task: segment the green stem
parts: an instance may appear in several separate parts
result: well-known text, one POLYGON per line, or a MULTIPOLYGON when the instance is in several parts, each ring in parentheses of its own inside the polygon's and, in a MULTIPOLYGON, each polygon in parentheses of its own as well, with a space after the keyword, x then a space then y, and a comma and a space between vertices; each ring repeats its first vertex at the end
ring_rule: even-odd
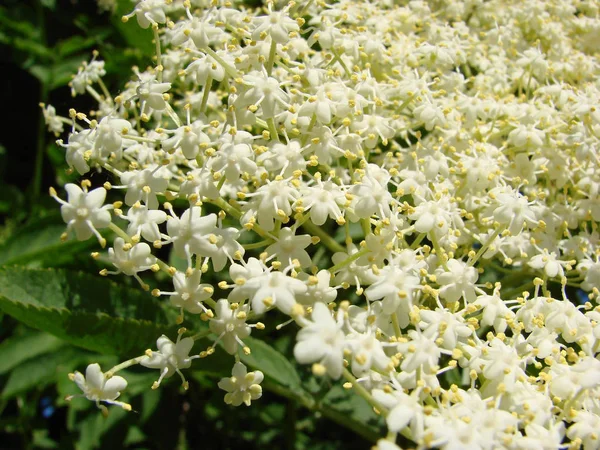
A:
POLYGON ((160 41, 158 29, 158 25, 156 24, 152 26, 155 43, 156 54, 157 60, 157 79, 159 83, 162 82, 163 77, 162 74, 163 70, 162 63, 162 59, 160 41))
POLYGON ((276 55, 276 50, 277 44, 271 37, 271 44, 269 52, 269 54, 266 67, 267 73, 270 77, 272 72, 276 55))
POLYGON ((309 136, 310 131, 311 131, 316 123, 317 117, 315 112, 312 116, 306 132, 302 137, 301 140, 301 147, 304 147, 309 136))
POLYGON ((212 77, 208 76, 203 89, 203 94, 201 102, 200 111, 200 113, 204 113, 212 85, 212 77))
POLYGON ((324 416, 345 428, 359 435, 370 442, 376 442, 381 436, 362 423, 354 421, 346 414, 338 411, 328 406, 316 401, 309 395, 303 395, 295 391, 293 391, 281 385, 266 380, 261 384, 265 389, 285 398, 292 399, 298 402, 298 404, 307 409, 314 412, 319 412, 324 416))
POLYGON ((113 375, 119 371, 132 366, 140 363, 143 359, 147 357, 146 355, 143 355, 136 357, 123 362, 113 367, 108 371, 105 373, 113 375))
POLYGON ((515 288, 509 290, 500 294, 503 299, 510 299, 515 295, 519 295, 524 291, 529 289, 534 286, 532 281, 529 281, 515 288))
POLYGON ((272 139, 276 140, 277 142, 281 142, 280 141, 277 129, 274 120, 272 117, 267 119, 267 121, 268 129, 272 139))
POLYGON ((255 243, 248 244, 244 244, 243 247, 246 250, 251 250, 261 248, 269 245, 275 242, 271 239, 266 239, 255 243))
POLYGON ((347 258, 343 261, 338 264, 335 265, 329 269, 328 269, 330 273, 334 273, 352 263, 352 262, 369 253, 369 249, 365 248, 363 248, 363 249, 355 253, 347 258))
POLYGON ((402 335, 402 333, 399 324, 398 317, 396 312, 394 312, 391 317, 392 322, 394 330, 395 336, 396 338, 400 338, 402 335))
POLYGON ((419 245, 423 240, 426 237, 426 233, 421 233, 413 242, 410 247, 413 250, 417 249, 419 245))
POLYGON ((322 229, 311 222, 308 221, 302 224, 302 226, 305 230, 311 234, 318 236, 323 244, 333 252, 345 252, 346 249, 322 229))
POLYGON ((112 104, 113 102, 112 96, 111 95, 109 91, 103 81, 99 77, 98 82, 98 83, 107 101, 112 104))
POLYGON ((209 47, 207 47, 201 50, 205 51, 208 54, 220 64, 231 78, 237 78, 239 75, 237 71, 234 67, 232 67, 227 63, 213 50, 209 47))
POLYGON ((500 225, 494 232, 486 241, 481 247, 473 259, 468 262, 467 265, 473 267, 480 257, 486 252, 489 247, 500 233, 505 229, 500 225))
POLYGON ((436 252, 436 254, 443 267, 446 271, 450 271, 446 261, 443 258, 444 253, 442 251, 437 238, 435 235, 434 231, 432 231, 429 238, 431 241, 433 245, 436 252))

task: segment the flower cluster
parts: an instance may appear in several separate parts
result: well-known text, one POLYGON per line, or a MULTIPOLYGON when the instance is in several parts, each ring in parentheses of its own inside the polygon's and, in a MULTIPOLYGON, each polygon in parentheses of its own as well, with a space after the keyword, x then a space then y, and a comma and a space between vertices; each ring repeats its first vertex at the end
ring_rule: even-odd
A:
MULTIPOLYGON (((600 92, 598 51, 599 5, 584 0, 474 1, 334 2, 302 0, 255 10, 225 2, 140 0, 128 18, 153 31, 157 44, 156 65, 135 73, 115 98, 102 85, 103 62, 94 57, 72 80, 73 95, 89 92, 99 103, 92 115, 73 111, 61 118, 50 105, 44 110, 51 132, 60 133, 64 123, 72 127, 63 145, 68 165, 82 175, 101 170, 111 177, 102 187, 67 185, 68 202, 58 199, 68 232, 80 240, 96 236, 104 246, 101 230, 108 228, 116 234, 105 260, 120 273, 135 277, 146 290, 145 271, 164 271, 172 280, 172 291, 152 290, 153 296, 166 296, 181 315, 201 315, 226 352, 236 356, 232 376, 219 382, 228 404, 239 405, 261 397, 262 372, 247 372, 238 355, 252 350, 244 342, 263 314, 283 313, 299 328, 294 354, 299 363, 311 365, 313 374, 343 380, 385 417, 389 433, 377 448, 393 449, 399 432, 420 448, 600 448, 600 308, 597 303, 600 283, 600 92), (187 270, 180 271, 159 259, 152 250, 167 248, 186 261, 187 270), (104 206, 105 198, 123 192, 121 199, 104 206), (201 279, 211 267, 219 281, 201 279)), ((193 359, 215 353, 215 346, 189 357, 195 341, 182 330, 175 343, 165 336, 135 363, 161 370, 155 388, 168 376, 189 368, 193 359)), ((104 381, 99 366, 73 377, 88 399, 113 403, 126 384, 119 376, 104 381)))

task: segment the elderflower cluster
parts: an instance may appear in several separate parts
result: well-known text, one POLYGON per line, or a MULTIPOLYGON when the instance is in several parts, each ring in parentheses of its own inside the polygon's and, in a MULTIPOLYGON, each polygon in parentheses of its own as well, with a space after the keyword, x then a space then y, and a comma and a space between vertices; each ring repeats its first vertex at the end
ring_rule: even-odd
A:
POLYGON ((140 0, 125 19, 152 30, 157 44, 156 65, 135 71, 115 98, 102 82, 104 63, 95 56, 72 80, 73 96, 88 92, 99 104, 90 115, 72 110, 63 118, 49 105, 44 111, 52 133, 71 125, 69 136, 60 141, 70 168, 85 176, 101 170, 111 180, 92 190, 90 181, 66 185, 67 201, 58 198, 68 233, 81 240, 95 236, 104 247, 107 228, 113 232, 102 274, 121 273, 135 277, 146 291, 150 272, 164 271, 172 281, 172 290, 151 292, 178 310, 179 320, 196 315, 207 321, 215 343, 207 349, 192 351, 197 336, 158 337, 157 349, 111 369, 105 377, 96 364, 73 377, 88 399, 113 403, 127 382, 113 373, 135 363, 161 371, 154 388, 176 372, 187 388, 184 372, 193 364, 210 366, 212 353, 223 351, 235 356, 232 376, 219 382, 229 405, 249 404, 261 396, 262 372, 247 372, 238 355, 253 351, 244 341, 251 334, 260 339, 263 314, 285 315, 298 331, 293 356, 318 376, 328 376, 365 398, 385 420, 389 433, 376 445, 392 450, 400 433, 421 449, 600 448, 600 309, 598 302, 600 279, 600 64, 600 7, 591 0, 339 1, 301 0, 253 9, 224 0, 206 1, 140 0), (157 257, 168 249, 188 264, 182 272, 157 257))

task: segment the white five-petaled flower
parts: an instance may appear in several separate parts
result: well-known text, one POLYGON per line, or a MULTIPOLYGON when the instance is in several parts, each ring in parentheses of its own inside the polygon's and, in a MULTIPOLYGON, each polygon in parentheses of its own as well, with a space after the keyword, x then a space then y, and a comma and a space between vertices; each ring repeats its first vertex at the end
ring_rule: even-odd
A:
POLYGON ((313 367, 313 372, 322 374, 326 373, 334 379, 340 378, 343 368, 343 362, 344 350, 346 347, 346 341, 344 332, 342 331, 343 323, 341 316, 336 320, 327 306, 322 303, 316 303, 313 308, 310 321, 303 319, 306 323, 304 327, 297 334, 297 342, 294 349, 294 355, 297 361, 301 364, 317 363, 317 367, 313 367))
POLYGON ((260 385, 264 378, 262 371, 247 372, 246 366, 240 362, 236 362, 232 370, 232 377, 221 379, 218 384, 219 388, 227 391, 224 398, 225 403, 235 406, 239 406, 243 403, 250 406, 252 400, 258 400, 262 395, 262 389, 260 385))
POLYGON ((142 286, 146 286, 137 274, 139 272, 151 269, 156 262, 156 258, 151 254, 151 250, 148 244, 144 243, 138 243, 134 245, 127 244, 121 237, 115 238, 113 247, 108 249, 108 257, 110 262, 117 268, 116 272, 105 271, 104 274, 117 274, 122 272, 126 275, 134 277, 142 286))
POLYGON ((97 230, 108 227, 111 222, 111 217, 108 210, 112 208, 112 205, 103 205, 106 197, 106 190, 102 187, 95 189, 91 191, 83 190, 75 184, 70 183, 64 186, 68 196, 68 202, 64 201, 57 196, 56 192, 52 187, 50 190, 50 195, 61 204, 61 214, 63 219, 67 224, 67 232, 73 230, 78 240, 86 240, 93 235, 97 237, 102 246, 105 244, 105 240, 97 230))
POLYGON ((217 302, 215 309, 216 317, 211 319, 209 325, 211 331, 216 334, 223 344, 226 351, 231 354, 235 354, 238 348, 238 344, 244 346, 242 339, 248 337, 251 331, 251 327, 245 322, 248 315, 249 306, 245 305, 240 308, 233 308, 231 303, 227 299, 222 299, 217 302))
POLYGON ((158 351, 154 351, 148 350, 145 357, 141 360, 140 364, 148 368, 157 369, 161 371, 159 379, 153 384, 152 389, 158 388, 163 379, 172 376, 175 372, 181 377, 184 388, 188 389, 188 384, 180 369, 190 368, 192 359, 200 358, 198 355, 188 356, 194 344, 194 339, 191 337, 181 338, 182 334, 181 331, 178 335, 176 342, 172 342, 169 338, 163 335, 157 339, 157 345, 158 351))
MULTIPOLYGON (((69 375, 69 378, 76 383, 79 388, 83 391, 83 395, 89 400, 93 401, 100 407, 99 401, 120 406, 127 411, 131 410, 131 405, 116 400, 127 386, 127 382, 123 377, 117 376, 109 376, 101 371, 99 364, 96 363, 88 365, 85 375, 77 371, 69 375)), ((69 400, 77 396, 69 396, 66 400, 69 400)))

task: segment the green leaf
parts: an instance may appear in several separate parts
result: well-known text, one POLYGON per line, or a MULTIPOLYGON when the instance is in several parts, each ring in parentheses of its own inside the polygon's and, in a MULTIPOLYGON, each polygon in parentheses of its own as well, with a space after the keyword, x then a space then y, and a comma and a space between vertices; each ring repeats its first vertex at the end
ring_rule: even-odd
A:
POLYGON ((63 243, 60 239, 61 234, 66 230, 65 225, 57 212, 23 226, 6 241, 0 248, 0 265, 30 264, 34 263, 38 266, 58 266, 73 259, 73 255, 80 254, 90 248, 99 244, 93 240, 83 242, 72 240, 63 243))
POLYGON ((301 380, 293 365, 288 360, 285 356, 264 342, 256 339, 249 338, 245 338, 244 341, 251 350, 250 355, 241 354, 241 361, 253 368, 258 369, 271 378, 280 384, 287 387, 296 392, 302 392, 301 380))
POLYGON ((76 35, 58 42, 55 48, 60 57, 65 57, 89 48, 95 45, 106 37, 111 32, 106 31, 98 35, 86 37, 76 35))
POLYGON ((31 22, 23 18, 19 18, 19 14, 15 14, 14 10, 4 7, 0 7, 0 24, 6 29, 19 33, 32 39, 40 38, 40 30, 31 22))
POLYGON ((89 354, 78 349, 69 347, 53 353, 42 355, 25 362, 17 367, 11 372, 7 381, 0 395, 1 399, 9 399, 19 394, 27 391, 33 388, 42 388, 47 385, 56 382, 57 374, 62 371, 62 366, 72 367, 76 365, 81 361, 85 361, 89 359, 89 354))
MULTIPOLYGON (((82 63, 82 57, 73 57, 68 59, 59 61, 52 66, 51 71, 51 77, 49 81, 49 89, 52 90, 67 85, 72 79, 77 72, 82 63)), ((64 156, 64 149, 63 154, 64 156)))
POLYGON ((58 448, 58 444, 48 436, 50 430, 44 429, 33 430, 32 437, 32 443, 34 448, 47 449, 51 449, 58 448))
POLYGON ((16 267, 0 268, 0 308, 17 319, 30 326, 47 332, 83 348, 106 354, 133 355, 140 354, 162 334, 175 335, 175 327, 169 327, 166 315, 156 299, 146 292, 117 284, 107 279, 83 273, 48 269, 28 269, 16 267))
POLYGON ((40 3, 45 7, 53 11, 55 10, 56 6, 56 0, 40 0, 40 3))
POLYGON ((54 57, 52 50, 34 39, 15 37, 12 42, 12 46, 16 49, 24 52, 28 54, 34 55, 51 61, 54 57))
POLYGON ((330 410, 335 412, 349 422, 354 422, 353 428, 360 426, 367 430, 378 432, 382 432, 383 423, 380 417, 375 414, 371 406, 361 397, 351 390, 347 390, 338 384, 335 384, 329 391, 321 401, 321 405, 324 410, 330 410))
POLYGON ((141 52, 142 55, 149 56, 154 54, 153 34, 150 28, 146 29, 142 29, 136 22, 135 17, 126 23, 121 22, 121 17, 132 12, 134 6, 130 0, 117 0, 117 8, 113 16, 112 23, 119 31, 129 46, 141 52))
POLYGON ((24 362, 30 359, 53 351, 64 345, 63 341, 49 334, 40 332, 36 332, 22 336, 14 336, 9 338, 0 344, 0 374, 3 374, 24 362))

